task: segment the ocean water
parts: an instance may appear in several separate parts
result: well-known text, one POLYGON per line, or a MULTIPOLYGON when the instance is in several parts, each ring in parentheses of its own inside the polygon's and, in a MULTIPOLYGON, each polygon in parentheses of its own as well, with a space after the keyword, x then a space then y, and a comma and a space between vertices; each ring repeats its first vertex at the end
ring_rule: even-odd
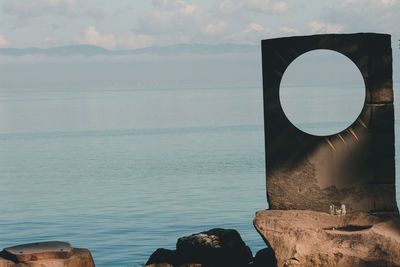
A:
POLYGON ((266 208, 264 164, 264 151, 261 92, 259 88, 217 89, 157 90, 128 90, 110 91, 106 90, 66 91, 2 91, 0 99, 0 193, 1 210, 0 215, 0 247, 45 240, 68 240, 73 246, 87 248, 92 251, 97 266, 140 266, 157 247, 174 248, 178 237, 216 227, 237 228, 245 240, 255 251, 265 246, 251 224, 255 211, 266 208))
MULTIPOLYGON (((262 89, 258 86, 237 88, 224 88, 116 90, 79 89, 73 90, 0 90, 0 248, 22 243, 49 240, 68 240, 73 246, 87 248, 92 251, 97 266, 141 266, 153 251, 160 247, 173 249, 178 237, 216 227, 236 228, 254 253, 266 246, 251 224, 255 211, 266 208, 264 141, 262 109, 262 89)), ((341 122, 329 122, 321 125, 313 123, 309 127, 332 127, 341 122)), ((399 126, 398 122, 395 128, 398 134, 399 126)))

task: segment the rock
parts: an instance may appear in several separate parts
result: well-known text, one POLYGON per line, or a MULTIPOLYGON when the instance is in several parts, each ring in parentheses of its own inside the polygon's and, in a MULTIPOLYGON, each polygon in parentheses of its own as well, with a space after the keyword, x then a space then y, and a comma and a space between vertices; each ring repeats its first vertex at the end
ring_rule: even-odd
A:
POLYGON ((321 212, 294 210, 266 210, 257 212, 254 221, 255 227, 269 247, 274 250, 278 266, 350 266, 354 267, 361 266, 400 266, 400 218, 398 213, 378 213, 354 212, 340 217, 321 212))
POLYGON ((176 251, 160 248, 155 251, 150 257, 145 266, 160 267, 165 267, 176 266, 178 263, 176 252, 176 251))
POLYGON ((277 263, 274 252, 271 248, 266 248, 257 252, 254 258, 254 262, 253 266, 256 267, 276 267, 277 265, 277 263))
POLYGON ((211 230, 179 238, 177 242, 177 252, 181 261, 182 262, 199 263, 208 266, 245 266, 253 261, 251 250, 246 245, 237 231, 232 229, 220 229, 216 228, 211 230))
POLYGON ((211 230, 179 238, 176 247, 176 251, 161 249, 156 250, 150 257, 145 266, 152 267, 168 267, 172 266, 187 267, 241 267, 248 266, 253 260, 251 250, 246 245, 236 230, 226 229, 211 229, 211 230))
POLYGON ((80 248, 73 248, 69 243, 65 242, 51 241, 53 242, 44 242, 27 244, 6 248, 0 252, 0 267, 94 267, 95 265, 93 259, 89 250, 80 248))

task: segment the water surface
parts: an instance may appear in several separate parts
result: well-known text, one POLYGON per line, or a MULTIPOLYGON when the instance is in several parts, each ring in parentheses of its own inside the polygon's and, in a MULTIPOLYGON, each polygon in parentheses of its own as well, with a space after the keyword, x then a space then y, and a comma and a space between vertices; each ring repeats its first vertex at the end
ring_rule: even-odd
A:
MULTIPOLYGON (((71 242, 73 246, 89 248, 93 253, 97 266, 140 266, 154 250, 160 247, 173 249, 178 237, 215 227, 236 228, 254 253, 265 245, 252 226, 254 212, 267 207, 265 192, 265 174, 262 105, 262 91, 260 86, 249 87, 140 90, 123 89, 115 90, 84 89, 58 90, 10 90, 4 89, 0 91, 0 200, 1 204, 0 221, 0 248, 22 243, 47 240, 63 240, 71 242)), ((304 126, 320 128, 336 127, 335 121, 319 124, 314 122, 304 126)))

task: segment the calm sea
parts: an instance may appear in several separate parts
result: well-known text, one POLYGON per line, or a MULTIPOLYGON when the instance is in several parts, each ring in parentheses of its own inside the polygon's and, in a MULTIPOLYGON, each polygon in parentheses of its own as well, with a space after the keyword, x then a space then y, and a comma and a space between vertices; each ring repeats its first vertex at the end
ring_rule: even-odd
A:
MULTIPOLYGON (((99 90, 94 89, 76 90, 0 90, 0 248, 22 243, 49 240, 68 240, 73 246, 91 249, 97 266, 140 266, 154 250, 161 247, 174 249, 177 237, 216 227, 236 228, 254 253, 265 246, 251 224, 255 211, 266 208, 262 100, 262 89, 257 87, 193 89, 99 90)), ((331 127, 341 122, 330 122, 331 127)))

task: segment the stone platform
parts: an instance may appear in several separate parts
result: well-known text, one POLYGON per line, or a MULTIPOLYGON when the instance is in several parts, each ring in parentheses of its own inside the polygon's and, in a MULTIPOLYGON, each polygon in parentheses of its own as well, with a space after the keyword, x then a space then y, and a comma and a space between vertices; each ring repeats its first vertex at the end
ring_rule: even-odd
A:
POLYGON ((48 242, 43 242, 20 245, 7 248, 0 252, 0 267, 94 267, 95 264, 89 250, 80 248, 74 248, 67 242, 52 241, 48 242))
POLYGON ((313 211, 291 210, 266 210, 257 212, 253 222, 255 227, 269 247, 273 248, 278 266, 294 266, 298 267, 307 266, 349 266, 353 267, 364 266, 400 266, 400 216, 396 213, 379 213, 355 212, 342 216, 333 216, 327 213, 313 211))

